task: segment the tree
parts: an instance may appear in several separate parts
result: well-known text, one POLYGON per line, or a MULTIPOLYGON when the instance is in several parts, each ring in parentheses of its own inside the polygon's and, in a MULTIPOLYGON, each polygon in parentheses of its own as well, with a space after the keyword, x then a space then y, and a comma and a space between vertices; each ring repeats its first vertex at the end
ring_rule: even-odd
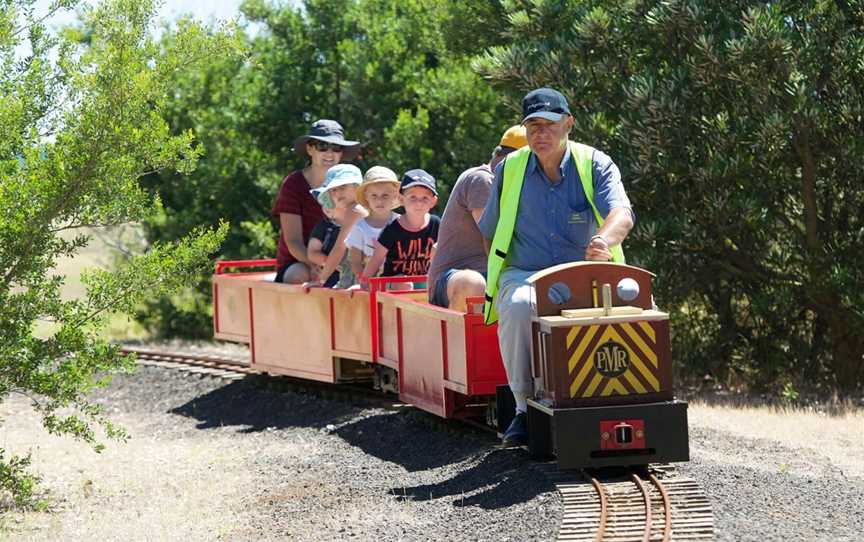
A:
MULTIPOLYGON (((129 369, 133 361, 98 335, 110 311, 130 312, 147 296, 169 294, 195 278, 226 234, 226 227, 198 228, 178 242, 154 243, 145 254, 110 272, 97 270, 85 274, 86 295, 82 299, 62 300, 59 292, 65 278, 51 271, 58 257, 73 255, 88 242, 87 229, 149 219, 160 203, 138 184, 147 173, 168 169, 191 172, 201 154, 190 131, 172 135, 162 115, 174 73, 191 68, 215 54, 235 56, 239 45, 229 33, 208 34, 197 24, 186 21, 169 47, 161 49, 150 39, 155 2, 144 0, 110 0, 94 8, 82 7, 83 24, 54 37, 49 34, 30 0, 5 2, 0 15, 0 223, 0 400, 15 392, 31 398, 48 432, 76 437, 101 450, 99 426, 108 438, 123 438, 124 433, 103 415, 101 408, 88 400, 89 391, 108 382, 112 373, 129 369), (40 336, 33 332, 36 322, 50 322, 52 331, 40 336)), ((34 479, 26 473, 27 457, 8 455, 0 448, 0 489, 22 505, 30 498, 34 479)), ((51 10, 72 8, 74 1, 55 1, 51 10)))
MULTIPOLYGON (((168 171, 146 178, 148 188, 163 195, 165 215, 145 224, 149 240, 169 239, 197 225, 211 224, 221 216, 230 218, 231 228, 220 254, 229 259, 274 255, 278 228, 271 222, 270 209, 283 176, 304 164, 290 148, 295 136, 305 133, 313 119, 336 118, 345 128, 347 137, 365 142, 360 167, 383 164, 399 172, 415 167, 425 168, 439 180, 441 210, 460 171, 487 159, 504 129, 518 119, 516 113, 505 108, 496 92, 470 69, 470 58, 488 44, 498 43, 492 22, 487 27, 463 18, 476 13, 499 13, 496 2, 480 8, 469 2, 438 3, 419 0, 307 0, 301 9, 262 0, 246 0, 241 10, 260 30, 249 40, 250 54, 245 61, 215 59, 199 69, 177 74, 176 91, 168 106, 175 132, 194 128, 205 150, 198 171, 185 178, 168 171), (473 36, 482 27, 485 38, 473 36)), ((209 285, 202 281, 193 291, 148 305, 146 322, 152 330, 164 335, 209 335, 209 285)))
POLYGON ((577 138, 607 150, 621 167, 638 213, 638 227, 627 244, 630 257, 658 273, 659 299, 675 313, 675 351, 684 366, 723 376, 736 375, 759 386, 774 387, 789 382, 823 382, 850 390, 864 385, 864 271, 859 255, 864 247, 864 63, 864 8, 857 2, 792 0, 720 2, 685 0, 668 2, 637 0, 625 2, 540 0, 508 3, 510 44, 490 49, 474 66, 514 98, 525 89, 547 84, 558 88, 573 99, 577 138))

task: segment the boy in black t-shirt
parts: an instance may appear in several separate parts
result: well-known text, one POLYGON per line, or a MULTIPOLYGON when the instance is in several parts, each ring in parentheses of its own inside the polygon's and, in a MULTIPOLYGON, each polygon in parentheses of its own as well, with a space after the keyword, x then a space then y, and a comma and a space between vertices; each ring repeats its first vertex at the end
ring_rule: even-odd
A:
POLYGON ((425 275, 428 271, 433 246, 437 240, 440 218, 428 212, 437 204, 437 191, 434 177, 420 169, 408 170, 403 176, 400 185, 400 194, 405 213, 383 229, 376 243, 374 252, 368 262, 360 279, 361 285, 368 281, 368 277, 375 277, 383 263, 384 269, 380 276, 417 275, 425 275))

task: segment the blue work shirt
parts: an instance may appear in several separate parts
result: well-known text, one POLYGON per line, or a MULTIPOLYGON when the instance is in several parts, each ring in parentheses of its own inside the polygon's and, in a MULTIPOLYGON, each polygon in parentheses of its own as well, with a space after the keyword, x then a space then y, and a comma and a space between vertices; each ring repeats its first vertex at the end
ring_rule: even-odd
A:
MULTIPOLYGON (((529 158, 522 187, 514 232, 509 251, 509 266, 532 271, 568 262, 584 260, 588 242, 598 229, 598 224, 581 184, 577 170, 568 146, 559 167, 561 181, 552 183, 545 174, 536 156, 532 152, 529 158)), ((594 202, 604 220, 612 209, 631 206, 621 181, 620 172, 609 156, 596 150, 592 156, 593 170, 594 202)), ((496 167, 493 186, 478 227, 486 239, 493 240, 500 213, 500 198, 504 161, 496 167)))

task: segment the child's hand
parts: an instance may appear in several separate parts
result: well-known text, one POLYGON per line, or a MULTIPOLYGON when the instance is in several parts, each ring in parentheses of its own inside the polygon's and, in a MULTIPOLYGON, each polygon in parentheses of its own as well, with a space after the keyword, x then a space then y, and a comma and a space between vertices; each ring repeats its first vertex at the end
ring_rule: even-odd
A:
POLYGON ((368 216, 368 212, 361 205, 353 203, 346 207, 339 207, 333 210, 331 218, 342 226, 346 226, 350 227, 359 222, 359 220, 368 216))
POLYGON ((364 291, 368 291, 370 286, 369 277, 361 273, 356 275, 356 278, 358 282, 358 287, 364 291))
POLYGON ((323 270, 323 265, 312 264, 310 267, 310 282, 321 283, 321 274, 323 270))
POLYGON ((356 224, 359 220, 368 216, 368 212, 360 205, 356 203, 345 210, 343 221, 344 220, 346 224, 356 224))

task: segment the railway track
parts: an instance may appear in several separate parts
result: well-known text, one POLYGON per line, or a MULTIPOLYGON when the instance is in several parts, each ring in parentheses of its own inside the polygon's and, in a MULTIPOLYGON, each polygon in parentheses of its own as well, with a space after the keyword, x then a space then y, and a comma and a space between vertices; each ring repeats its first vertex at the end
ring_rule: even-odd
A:
POLYGON ((154 366, 178 370, 189 373, 218 378, 229 381, 242 379, 248 376, 259 377, 265 380, 266 386, 272 389, 297 391, 305 393, 314 393, 326 398, 338 398, 355 401, 361 400, 383 408, 400 408, 408 406, 394 398, 376 391, 370 387, 353 384, 332 384, 301 379, 281 375, 277 378, 270 378, 256 370, 251 369, 248 357, 218 355, 214 354, 174 352, 133 347, 124 347, 120 350, 126 354, 135 354, 137 364, 145 366, 154 366))
POLYGON ((135 354, 139 365, 150 366, 155 366, 180 370, 186 372, 206 375, 228 380, 234 380, 243 378, 248 375, 257 373, 250 368, 248 358, 223 356, 210 354, 197 354, 165 351, 132 347, 122 347, 121 352, 125 354, 135 354))
MULTIPOLYGON (((658 466, 647 469, 622 469, 599 471, 560 472, 554 464, 536 464, 537 468, 556 485, 564 503, 564 512, 557 540, 561 542, 702 542, 714 539, 713 515, 708 499, 695 480, 678 475, 672 466, 658 466)), ((248 359, 208 354, 195 354, 126 347, 122 352, 136 355, 138 364, 168 368, 228 380, 241 379, 258 373, 250 368, 248 359)), ((289 386, 331 394, 347 394, 353 397, 359 392, 363 398, 390 407, 407 406, 365 388, 311 383, 285 377, 289 386)), ((486 430, 492 429, 471 423, 486 430)))
POLYGON ((553 465, 547 469, 547 476, 554 481, 564 503, 564 513, 557 540, 563 542, 665 542, 708 541, 714 539, 714 522, 710 502, 695 480, 681 476, 670 466, 659 466, 648 469, 608 469, 601 471, 585 470, 576 475, 558 472, 553 465))

